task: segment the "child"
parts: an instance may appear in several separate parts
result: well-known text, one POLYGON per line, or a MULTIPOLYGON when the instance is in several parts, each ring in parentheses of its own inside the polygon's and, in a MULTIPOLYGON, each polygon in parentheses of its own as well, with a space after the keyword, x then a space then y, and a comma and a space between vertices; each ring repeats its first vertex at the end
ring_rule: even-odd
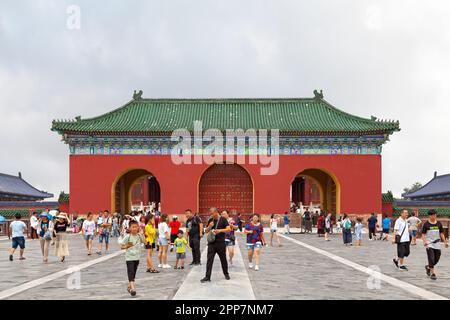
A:
POLYGON ((129 233, 122 237, 118 241, 121 246, 121 248, 126 250, 125 256, 127 268, 128 280, 129 282, 127 290, 131 296, 136 296, 135 282, 135 278, 139 262, 141 249, 144 247, 144 239, 142 235, 139 231, 139 225, 137 221, 131 220, 129 223, 129 233))
POLYGON ((355 225, 355 234, 356 246, 361 246, 362 234, 362 227, 363 229, 362 218, 360 217, 357 218, 357 222, 355 225))
POLYGON ((179 230, 177 234, 177 239, 175 239, 174 244, 174 245, 176 249, 176 262, 174 268, 175 269, 184 269, 184 265, 186 254, 186 245, 189 249, 190 248, 188 243, 186 239, 183 236, 183 231, 179 230))

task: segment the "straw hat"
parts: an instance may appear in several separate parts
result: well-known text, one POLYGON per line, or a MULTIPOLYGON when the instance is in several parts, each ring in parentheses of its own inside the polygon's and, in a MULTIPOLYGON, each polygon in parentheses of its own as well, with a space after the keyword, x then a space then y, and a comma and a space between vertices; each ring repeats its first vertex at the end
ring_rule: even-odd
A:
POLYGON ((68 218, 66 213, 61 212, 56 218, 61 219, 66 219, 67 221, 68 218))

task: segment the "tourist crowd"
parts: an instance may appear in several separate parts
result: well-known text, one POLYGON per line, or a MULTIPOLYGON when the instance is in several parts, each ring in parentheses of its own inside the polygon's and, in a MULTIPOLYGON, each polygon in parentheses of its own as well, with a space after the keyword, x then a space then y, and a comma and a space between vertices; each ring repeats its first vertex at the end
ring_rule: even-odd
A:
MULTIPOLYGON (((30 219, 30 234, 32 239, 39 239, 44 264, 48 262, 50 247, 54 246, 54 254, 62 263, 69 255, 69 246, 67 233, 71 227, 72 232, 82 234, 88 256, 93 254, 93 239, 98 238, 96 254, 109 253, 110 237, 116 237, 120 246, 125 252, 126 267, 128 278, 128 291, 132 296, 136 295, 135 279, 142 251, 146 249, 146 272, 159 274, 161 269, 173 269, 168 263, 168 255, 172 252, 175 256, 174 269, 184 269, 187 251, 191 250, 192 256, 191 266, 201 266, 200 241, 206 236, 207 248, 206 274, 201 280, 202 284, 211 280, 214 257, 218 254, 225 279, 230 280, 229 267, 233 266, 237 231, 243 231, 245 235, 249 269, 260 270, 261 251, 264 246, 268 246, 264 236, 264 228, 258 214, 254 214, 245 222, 240 215, 232 217, 227 210, 221 210, 211 207, 207 221, 204 225, 200 216, 188 208, 185 212, 185 224, 181 223, 176 215, 170 217, 153 208, 150 212, 134 211, 127 215, 113 214, 106 210, 95 215, 89 211, 85 219, 78 219, 71 222, 67 214, 55 210, 51 212, 34 213, 30 219), (155 251, 157 264, 153 262, 155 251)), ((424 222, 404 208, 394 223, 388 216, 384 216, 380 224, 374 213, 367 219, 368 241, 380 240, 388 241, 393 228, 392 242, 397 248, 393 263, 399 270, 407 271, 406 259, 410 254, 410 245, 416 245, 419 231, 426 250, 428 264, 425 267, 426 274, 433 280, 437 279, 436 268, 441 256, 441 242, 447 249, 448 245, 442 224, 437 220, 436 210, 428 210, 428 220, 424 222)), ((352 246, 354 237, 356 246, 361 246, 364 226, 362 217, 352 218, 345 214, 335 222, 332 214, 323 212, 311 213, 307 209, 301 216, 301 233, 312 234, 312 225, 316 226, 318 236, 330 241, 330 233, 342 233, 344 246, 352 246)), ((10 226, 12 237, 12 244, 9 254, 9 260, 13 261, 15 252, 19 247, 19 260, 24 260, 26 224, 21 219, 21 215, 17 214, 10 226)), ((285 234, 291 234, 290 215, 286 213, 281 217, 276 214, 271 215, 269 222, 270 238, 269 242, 272 247, 274 238, 278 246, 282 246, 278 232, 279 225, 283 222, 285 234)))

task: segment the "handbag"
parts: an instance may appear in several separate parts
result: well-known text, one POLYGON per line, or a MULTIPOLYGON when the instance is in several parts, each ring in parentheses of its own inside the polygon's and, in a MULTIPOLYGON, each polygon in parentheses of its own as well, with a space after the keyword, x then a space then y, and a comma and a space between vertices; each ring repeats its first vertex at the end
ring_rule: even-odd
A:
POLYGON ((405 226, 401 234, 402 235, 395 235, 395 243, 398 244, 400 243, 401 239, 401 238, 403 235, 407 227, 407 223, 405 220, 405 226))
POLYGON ((52 236, 51 232, 47 230, 44 234, 44 237, 42 237, 46 240, 52 240, 52 236))
POLYGON ((219 218, 214 229, 211 229, 208 233, 207 238, 207 242, 210 243, 214 243, 216 239, 216 234, 212 231, 216 229, 217 229, 218 224, 220 220, 220 216, 219 218))

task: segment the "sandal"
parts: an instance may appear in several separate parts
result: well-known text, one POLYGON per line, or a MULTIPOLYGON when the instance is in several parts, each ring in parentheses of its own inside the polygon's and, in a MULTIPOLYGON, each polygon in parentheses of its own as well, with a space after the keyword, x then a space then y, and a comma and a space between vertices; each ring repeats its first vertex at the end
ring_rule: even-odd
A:
POLYGON ((155 269, 152 269, 148 272, 153 273, 159 273, 161 272, 155 269))

